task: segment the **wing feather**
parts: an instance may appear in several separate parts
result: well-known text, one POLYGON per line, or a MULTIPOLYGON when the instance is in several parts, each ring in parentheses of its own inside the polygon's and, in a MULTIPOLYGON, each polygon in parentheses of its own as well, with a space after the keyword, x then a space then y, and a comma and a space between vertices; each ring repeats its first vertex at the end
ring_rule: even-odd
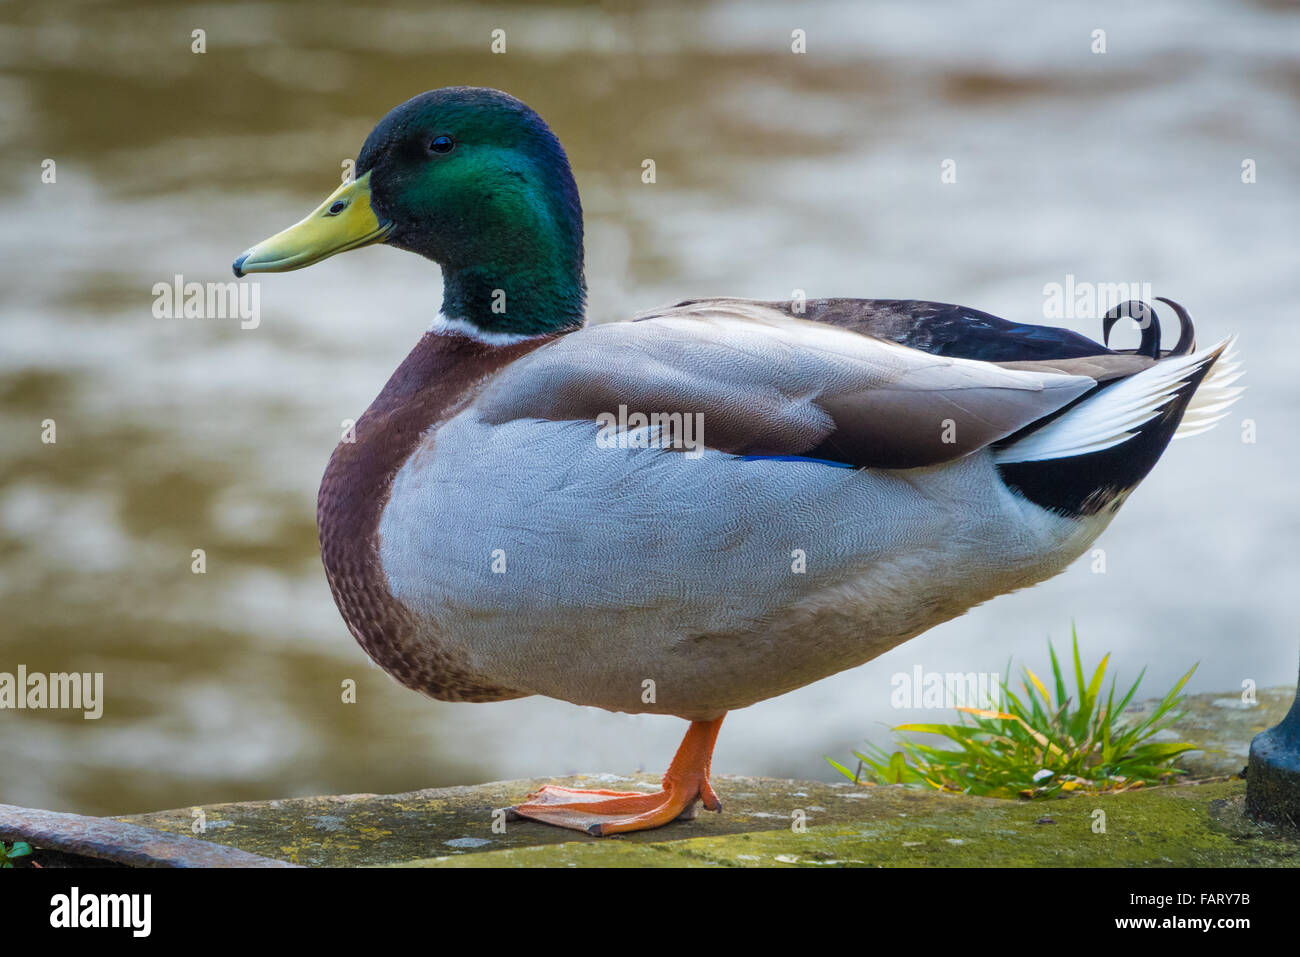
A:
POLYGON ((795 318, 760 304, 740 301, 703 301, 634 321, 591 326, 550 343, 511 365, 485 388, 474 408, 488 425, 524 418, 581 421, 625 411, 664 416, 698 414, 706 447, 741 455, 790 455, 829 459, 861 467, 910 468, 936 464, 964 456, 1061 409, 1097 385, 1094 377, 1055 370, 1007 368, 995 363, 935 355, 842 328, 795 318))

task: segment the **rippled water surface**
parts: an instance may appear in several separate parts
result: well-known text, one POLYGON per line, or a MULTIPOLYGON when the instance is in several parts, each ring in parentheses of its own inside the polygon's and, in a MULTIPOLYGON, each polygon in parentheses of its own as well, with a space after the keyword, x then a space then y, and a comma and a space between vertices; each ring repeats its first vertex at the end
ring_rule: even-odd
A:
MULTIPOLYGON (((0 801, 100 813, 326 792, 384 791, 549 773, 662 767, 683 729, 675 718, 618 716, 538 698, 483 706, 434 703, 399 688, 365 660, 335 612, 316 555, 315 486, 344 419, 358 416, 433 316, 441 295, 435 266, 392 249, 372 248, 260 283, 261 323, 153 317, 153 284, 226 279, 235 254, 305 214, 329 191, 377 118, 420 90, 458 83, 502 87, 537 107, 567 145, 587 211, 591 319, 604 322, 667 301, 699 295, 918 297, 960 302, 1020 320, 1041 321, 1047 282, 1142 282, 1190 307, 1206 342, 1237 331, 1251 390, 1218 430, 1173 447, 1104 536, 1105 575, 1087 557, 1052 582, 990 603, 862 667, 729 717, 714 766, 726 772, 828 776, 824 760, 919 714, 889 708, 890 677, 898 671, 1001 671, 1010 656, 1043 668, 1047 638, 1064 643, 1075 621, 1088 657, 1108 652, 1130 678, 1145 664, 1154 693, 1199 660, 1194 691, 1286 683, 1295 678, 1297 323, 1300 202, 1300 17, 1291 4, 1154 2, 1134 4, 657 4, 640 13, 630 6, 274 3, 187 6, 169 3, 0 5, 2 296, 0 508, 0 670, 104 672, 106 707, 98 722, 61 712, 0 711, 0 801), (488 52, 494 28, 506 29, 507 54, 488 52), (357 680, 358 703, 340 704, 340 684, 357 680), (793 29, 807 30, 807 54, 789 51, 793 29), (43 419, 57 421, 57 444, 39 441, 43 419), (190 573, 194 548, 206 549, 207 574, 190 573), (206 30, 207 53, 191 53, 192 30, 206 30), (653 187, 639 179, 645 157, 658 164, 653 187), (940 183, 943 160, 956 160, 957 183, 940 183), (42 160, 56 160, 57 182, 41 183, 42 160), (1089 52, 1095 29, 1106 30, 1107 53, 1089 52), (1255 160, 1257 183, 1242 184, 1243 160, 1255 160)), ((1094 335, 1095 319, 1063 320, 1094 335)))

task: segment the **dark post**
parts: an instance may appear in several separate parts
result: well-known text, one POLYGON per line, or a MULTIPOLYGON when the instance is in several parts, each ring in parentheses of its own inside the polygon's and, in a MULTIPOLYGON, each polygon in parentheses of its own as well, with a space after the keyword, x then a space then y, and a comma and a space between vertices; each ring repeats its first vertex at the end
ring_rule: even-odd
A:
POLYGON ((1300 828, 1300 686, 1296 699, 1288 713, 1278 725, 1259 734, 1252 741, 1247 772, 1246 806, 1250 814, 1261 819, 1300 828))

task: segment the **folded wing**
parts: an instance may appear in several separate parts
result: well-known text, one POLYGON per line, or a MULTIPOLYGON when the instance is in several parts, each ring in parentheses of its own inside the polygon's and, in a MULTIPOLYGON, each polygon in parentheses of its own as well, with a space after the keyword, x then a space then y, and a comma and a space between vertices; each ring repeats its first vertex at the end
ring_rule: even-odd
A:
POLYGON ((635 321, 592 326, 548 344, 508 367, 478 398, 474 412, 490 425, 523 418, 593 422, 624 410, 671 423, 673 416, 699 415, 704 446, 747 456, 808 456, 863 467, 903 469, 937 464, 967 455, 1059 411, 1097 386, 1099 378, 1062 369, 1008 368, 993 363, 935 355, 842 328, 798 319, 763 305, 738 301, 706 301, 687 304, 635 321))

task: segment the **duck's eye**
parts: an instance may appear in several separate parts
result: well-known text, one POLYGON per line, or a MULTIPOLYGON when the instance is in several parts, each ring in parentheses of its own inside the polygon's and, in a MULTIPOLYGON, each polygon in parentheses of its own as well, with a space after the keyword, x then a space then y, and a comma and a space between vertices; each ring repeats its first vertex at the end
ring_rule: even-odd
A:
POLYGON ((347 207, 348 203, 342 200, 340 200, 333 203, 328 210, 328 215, 337 215, 343 211, 347 207))
POLYGON ((453 140, 450 136, 443 134, 433 138, 428 147, 430 152, 438 154, 445 154, 449 152, 453 149, 455 144, 453 140))

